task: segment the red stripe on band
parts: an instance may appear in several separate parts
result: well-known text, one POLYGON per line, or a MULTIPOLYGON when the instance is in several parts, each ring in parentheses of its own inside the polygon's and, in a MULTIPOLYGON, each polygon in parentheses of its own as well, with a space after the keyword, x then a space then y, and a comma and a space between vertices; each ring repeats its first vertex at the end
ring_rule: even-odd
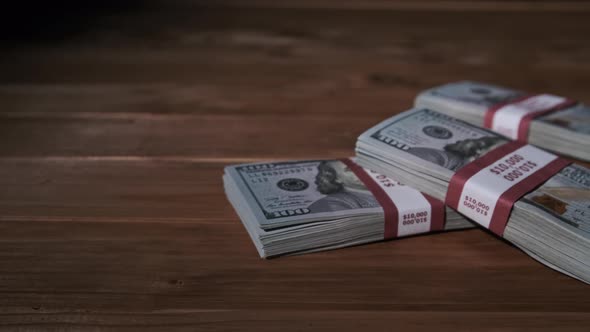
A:
POLYGON ((479 158, 464 166, 453 175, 450 182, 445 199, 445 203, 453 209, 458 209, 459 203, 464 186, 468 179, 470 178, 482 169, 489 166, 505 155, 511 153, 525 145, 525 143, 513 141, 511 141, 501 146, 496 148, 479 158))
POLYGON ((501 108, 510 104, 512 104, 520 102, 529 98, 533 96, 533 95, 528 94, 523 96, 522 96, 512 100, 505 102, 499 103, 493 106, 486 111, 484 117, 484 127, 490 129, 492 128, 493 121, 495 113, 501 108))
POLYGON ((446 214, 445 216, 446 211, 445 206, 443 202, 432 197, 424 193, 422 193, 425 199, 430 203, 431 209, 431 220, 430 231, 440 231, 444 229, 445 220, 446 214))
POLYGON ((398 210, 394 203, 382 188, 368 175, 364 169, 349 159, 340 159, 344 164, 355 173, 355 174, 373 194, 384 211, 384 239, 389 239, 397 237, 398 229, 398 210))
POLYGON ((529 113, 522 118, 519 124, 517 136, 517 140, 522 141, 527 141, 528 137, 529 128, 531 123, 535 118, 573 106, 578 103, 575 100, 568 99, 550 108, 529 113))
MULTIPOLYGON (((525 142, 527 141, 530 124, 535 118, 570 107, 578 103, 575 100, 567 99, 562 102, 552 107, 529 113, 527 115, 523 116, 519 124, 517 135, 517 140, 525 142)), ((493 129, 493 122, 496 112, 505 106, 518 103, 530 98, 533 98, 539 95, 528 94, 506 102, 500 103, 493 106, 486 111, 484 115, 484 128, 493 129)))
POLYGON ((504 230, 508 221, 514 203, 526 194, 545 182, 552 176, 571 163, 569 160, 562 158, 557 158, 549 163, 506 191, 499 197, 492 215, 489 227, 490 230, 498 235, 503 236, 504 230))
MULTIPOLYGON (((571 163, 571 161, 561 158, 556 158, 543 167, 533 172, 523 180, 509 188, 499 196, 492 214, 488 228, 497 235, 502 236, 510 215, 514 203, 526 194, 545 182, 552 176, 571 163)), ((473 161, 462 168, 453 175, 450 181, 445 201, 447 205, 456 210, 459 210, 459 204, 464 187, 467 181, 483 169, 493 164, 518 149, 526 145, 524 142, 511 141, 493 150, 480 158, 473 161)))

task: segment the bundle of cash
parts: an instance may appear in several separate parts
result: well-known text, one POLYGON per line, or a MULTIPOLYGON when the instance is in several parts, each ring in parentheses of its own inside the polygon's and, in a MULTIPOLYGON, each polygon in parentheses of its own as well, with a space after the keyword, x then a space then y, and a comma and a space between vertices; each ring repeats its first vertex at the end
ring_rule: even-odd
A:
POLYGON ((509 140, 503 136, 439 112, 424 108, 415 108, 388 119, 365 132, 358 139, 356 147, 357 163, 391 177, 445 202, 466 216, 517 246, 545 265, 588 283, 590 282, 590 170, 530 145, 509 140))
POLYGON ((521 140, 540 147, 586 161, 590 161, 590 107, 570 99, 548 94, 531 94, 487 84, 465 81, 443 85, 427 90, 419 94, 415 101, 416 107, 430 108, 476 125, 485 127, 513 139, 521 140))
POLYGON ((288 254, 297 254, 338 248, 433 231, 450 230, 475 227, 470 222, 454 211, 445 207, 443 203, 389 178, 358 166, 352 158, 338 160, 319 160, 257 163, 229 166, 225 168, 223 179, 226 195, 244 224, 261 257, 265 258, 288 254))

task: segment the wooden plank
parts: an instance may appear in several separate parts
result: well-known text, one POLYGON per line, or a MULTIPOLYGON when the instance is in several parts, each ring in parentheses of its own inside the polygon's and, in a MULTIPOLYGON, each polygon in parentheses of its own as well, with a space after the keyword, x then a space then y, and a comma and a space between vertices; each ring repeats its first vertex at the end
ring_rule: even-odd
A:
POLYGON ((66 159, 32 160, 0 160, 0 220, 45 220, 68 221, 74 223, 89 221, 96 221, 130 223, 145 221, 166 223, 171 222, 225 222, 229 217, 235 223, 233 211, 225 198, 222 182, 223 163, 200 163, 188 161, 164 161, 144 159, 135 160, 124 158, 120 160, 66 159))
MULTIPOLYGON (((184 100, 176 95, 189 95, 190 88, 175 90, 171 88, 150 88, 145 92, 140 88, 125 87, 112 89, 97 87, 36 88, 27 93, 25 87, 14 90, 1 89, 7 101, 7 111, 0 113, 0 157, 140 157, 144 156, 199 161, 336 158, 353 155, 356 138, 366 129, 395 114, 411 107, 413 96, 421 89, 386 87, 372 88, 370 82, 357 89, 345 86, 325 89, 319 87, 297 94, 274 97, 269 93, 249 94, 229 105, 221 104, 225 97, 205 94, 184 100)), ((584 93, 578 87, 570 96, 584 93)))
POLYGON ((374 10, 419 11, 423 10, 430 11, 452 11, 471 12, 475 11, 496 12, 529 12, 548 11, 552 12, 575 11, 586 11, 590 9, 588 5, 582 1, 557 1, 553 0, 531 1, 501 1, 479 0, 475 1, 423 0, 371 0, 367 1, 349 0, 306 0, 288 1, 256 0, 224 0, 212 2, 204 0, 190 1, 176 0, 167 5, 186 7, 187 4, 195 4, 208 7, 241 8, 260 8, 317 9, 360 10, 374 10))
POLYGON ((588 70, 587 58, 590 51, 585 41, 590 29, 584 24, 585 14, 576 12, 520 14, 476 13, 405 12, 373 10, 348 12, 336 11, 261 9, 241 9, 227 10, 203 8, 198 10, 172 11, 152 10, 116 13, 101 20, 99 25, 77 36, 53 45, 24 45, 6 52, 4 57, 11 60, 0 62, 4 82, 193 82, 203 75, 209 78, 229 76, 242 82, 257 82, 248 76, 255 72, 284 73, 267 65, 291 65, 302 75, 313 74, 313 69, 302 65, 324 65, 395 64, 399 66, 414 64, 414 77, 430 74, 431 67, 420 68, 421 63, 443 67, 450 64, 472 67, 472 72, 496 71, 483 66, 503 64, 508 67, 502 74, 506 77, 527 75, 514 75, 514 69, 523 70, 552 66, 588 70), (235 67, 231 64, 246 64, 250 66, 235 67), (148 27, 143 22, 152 22, 148 27), (166 26, 165 30, 156 28, 166 26))
POLYGON ((193 114, 210 115, 247 116, 251 114, 273 114, 336 115, 348 117, 361 117, 367 114, 385 117, 410 107, 416 94, 425 89, 444 83, 467 79, 491 82, 531 92, 550 92, 589 102, 585 88, 590 82, 588 71, 577 68, 544 67, 519 69, 517 76, 513 65, 491 65, 487 71, 481 71, 479 67, 469 67, 458 65, 399 65, 387 63, 342 66, 306 65, 268 65, 269 71, 256 71, 249 65, 197 66, 200 74, 192 78, 192 82, 136 82, 114 83, 103 82, 40 84, 0 84, 0 98, 3 106, 0 112, 0 121, 6 118, 63 117, 85 118, 117 118, 111 113, 122 113, 119 119, 130 119, 129 113, 138 113, 142 116, 187 115, 193 114), (82 115, 69 113, 87 113, 82 115))
POLYGON ((57 156, 184 156, 225 159, 234 157, 268 159, 291 157, 296 158, 311 158, 352 155, 356 138, 363 129, 378 122, 382 118, 334 117, 292 114, 283 116, 279 119, 271 115, 226 116, 222 115, 147 117, 135 116, 125 118, 115 117, 103 117, 87 119, 80 119, 65 117, 5 118, 0 123, 0 156, 29 156, 34 157, 57 156))
POLYGON ((251 310, 227 310, 215 311, 199 310, 177 313, 164 313, 142 314, 137 313, 115 314, 98 314, 80 313, 12 315, 2 317, 4 324, 0 325, 9 329, 14 328, 69 330, 102 331, 106 330, 147 331, 173 330, 178 331, 238 331, 255 329, 259 331, 300 331, 310 329, 326 331, 356 331, 361 330, 390 331, 392 327, 405 331, 430 331, 434 328, 438 331, 487 331, 512 330, 516 326, 523 329, 547 332, 575 331, 586 332, 589 317, 583 313, 538 313, 534 312, 512 313, 482 312, 426 312, 358 311, 310 310, 278 310, 268 309, 263 312, 251 310))
POLYGON ((391 69, 392 73, 413 73, 413 80, 428 80, 430 75, 438 76, 441 72, 452 73, 459 70, 454 76, 491 76, 501 81, 515 79, 522 81, 536 82, 525 77, 513 77, 515 73, 544 72, 544 81, 560 69, 564 69, 563 75, 582 76, 576 71, 587 72, 590 66, 584 61, 590 52, 582 37, 572 36, 573 40, 548 40, 525 36, 526 41, 486 40, 472 41, 461 38, 452 40, 439 40, 435 38, 406 38, 399 41, 386 41, 386 45, 373 44, 369 41, 344 46, 332 45, 323 40, 311 43, 299 42, 284 46, 273 44, 274 35, 263 32, 236 32, 222 33, 227 39, 237 39, 224 48, 209 48, 205 46, 174 50, 140 49, 141 53, 134 49, 110 50, 92 48, 71 50, 64 54, 60 51, 32 49, 9 53, 15 60, 9 65, 0 64, 4 74, 1 82, 13 83, 197 83, 206 80, 212 84, 221 80, 234 80, 236 85, 264 84, 255 79, 257 75, 273 76, 287 75, 284 80, 315 75, 314 70, 343 75, 342 68, 349 68, 353 71, 362 70, 391 69), (39 58, 39 52, 46 55, 39 58))
POLYGON ((84 310, 88 315, 106 313, 194 312, 201 310, 325 310, 447 312, 500 312, 509 314, 523 312, 586 313, 590 309, 589 290, 584 284, 546 268, 512 247, 481 231, 476 230, 410 238, 304 256, 281 258, 269 261, 259 259, 241 223, 120 223, 84 222, 72 227, 70 222, 0 222, 0 270, 3 276, 0 286, 0 305, 5 313, 43 313, 61 316, 84 310))

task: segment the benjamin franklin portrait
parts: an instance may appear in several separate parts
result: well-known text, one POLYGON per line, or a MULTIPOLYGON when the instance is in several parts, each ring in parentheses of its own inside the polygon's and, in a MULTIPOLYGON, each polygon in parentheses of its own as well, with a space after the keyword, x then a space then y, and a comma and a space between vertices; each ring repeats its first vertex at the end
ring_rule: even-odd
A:
POLYGON ((318 166, 318 173, 316 177, 315 182, 318 191, 326 196, 318 200, 309 206, 310 211, 316 213, 350 209, 367 208, 372 208, 380 206, 376 200, 370 192, 355 174, 345 164, 340 161, 335 160, 333 161, 322 161, 318 166))
POLYGON ((421 147, 423 148, 411 148, 408 152, 420 158, 441 166, 450 170, 456 171, 468 163, 476 159, 506 141, 506 139, 499 137, 485 136, 477 139, 465 139, 445 146, 443 150, 421 147))

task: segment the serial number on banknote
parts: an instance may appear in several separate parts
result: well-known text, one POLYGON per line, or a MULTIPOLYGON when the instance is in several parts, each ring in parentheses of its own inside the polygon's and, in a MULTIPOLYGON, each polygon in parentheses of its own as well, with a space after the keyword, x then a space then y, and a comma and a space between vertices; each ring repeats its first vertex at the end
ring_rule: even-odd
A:
POLYGON ((508 158, 489 169, 491 173, 498 175, 503 175, 503 178, 509 181, 514 181, 522 176, 527 173, 533 170, 537 167, 537 164, 531 161, 527 160, 522 156, 518 154, 514 154, 508 158))

